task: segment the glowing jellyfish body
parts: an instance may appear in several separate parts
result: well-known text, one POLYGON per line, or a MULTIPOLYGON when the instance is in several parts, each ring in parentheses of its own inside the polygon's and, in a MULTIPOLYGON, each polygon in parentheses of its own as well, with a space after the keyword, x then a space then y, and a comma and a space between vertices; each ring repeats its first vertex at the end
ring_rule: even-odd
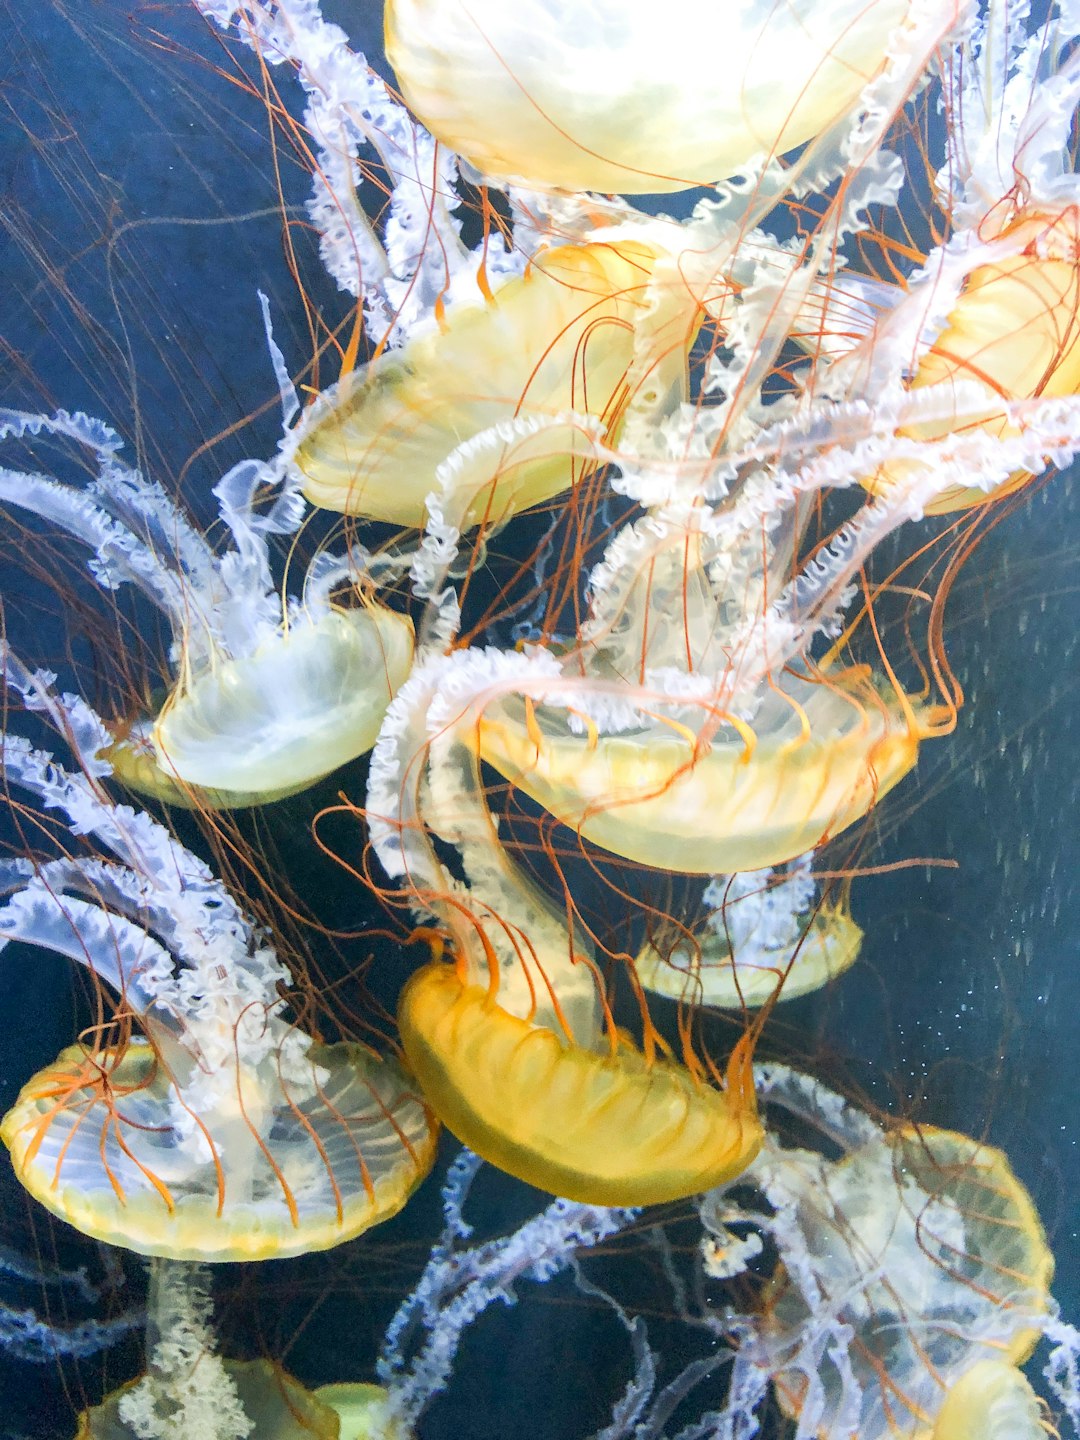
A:
POLYGON ((275 1056, 260 1069, 235 1067, 214 1099, 175 1081, 150 1045, 133 1042, 121 1053, 90 1053, 72 1046, 26 1084, 0 1127, 19 1180, 40 1203, 79 1230, 109 1244, 176 1260, 248 1261, 332 1248, 388 1218, 401 1208, 434 1161, 434 1137, 426 1109, 401 1068, 356 1046, 309 1047, 304 1057, 309 1071, 284 1080, 275 1056))
POLYGON ((349 564, 320 557, 321 580, 306 585, 303 605, 278 592, 272 580, 268 537, 295 531, 304 508, 287 490, 263 513, 255 503, 264 491, 280 491, 280 476, 257 462, 243 462, 220 481, 215 492, 236 546, 218 556, 176 503, 158 486, 116 460, 120 439, 107 427, 82 415, 33 416, 8 412, 0 420, 0 440, 51 433, 94 453, 100 474, 83 492, 40 474, 0 470, 0 500, 54 522, 94 550, 93 575, 107 591, 131 583, 164 614, 173 631, 174 686, 154 720, 141 716, 103 745, 121 780, 166 802, 228 806, 261 804, 301 790, 370 749, 390 699, 407 674, 413 651, 412 622, 371 598, 350 610, 331 604, 327 593, 334 581, 350 578, 349 564))
POLYGON ((7 780, 67 813, 78 832, 95 836, 116 859, 7 862, 0 874, 0 938, 51 950, 84 965, 115 991, 147 1036, 115 1051, 72 1047, 27 1083, 0 1127, 20 1181, 43 1205, 88 1235, 145 1254, 179 1260, 248 1260, 320 1250, 349 1239, 398 1211, 433 1164, 437 1129, 414 1085, 395 1060, 347 1043, 321 1047, 286 1020, 278 988, 291 978, 262 934, 207 867, 147 816, 107 801, 98 782, 108 768, 99 760, 103 723, 78 697, 52 695, 48 676, 32 675, 5 651, 7 680, 31 708, 45 711, 70 736, 86 774, 68 772, 52 758, 9 733, 0 742, 7 780))
MULTIPOLYGON (((1080 394, 1080 267, 1068 260, 1021 254, 973 269, 941 333, 920 360, 911 384, 912 390, 966 382, 981 389, 987 398, 984 415, 967 408, 962 416, 905 428, 899 433, 921 440, 935 440, 969 427, 998 438, 1019 434, 1019 426, 1002 412, 1000 402, 1055 398, 1080 394)), ((925 507, 928 513, 946 513, 1010 493, 1033 478, 1028 471, 1019 471, 990 491, 976 487, 950 486, 925 507)), ((920 472, 915 462, 892 462, 864 483, 875 494, 903 485, 906 477, 920 472)))
MULTIPOLYGON (((517 417, 535 417, 548 423, 534 435, 520 435, 464 461, 453 476, 453 493, 441 499, 448 519, 459 529, 500 522, 565 490, 593 464, 589 440, 572 414, 596 416, 614 437, 631 393, 628 378, 634 357, 635 325, 643 316, 656 252, 646 244, 626 242, 550 249, 534 257, 526 273, 501 282, 488 303, 457 301, 448 306, 445 321, 411 337, 402 350, 386 353, 321 397, 291 436, 288 452, 309 501, 322 507, 415 528, 424 524, 427 498, 440 486, 437 471, 463 443, 517 417), (549 423, 568 414, 565 425, 549 423)), ((678 345, 649 359, 635 374, 652 398, 682 393, 691 330, 678 345)))
POLYGON ((814 907, 814 887, 808 868, 795 864, 787 874, 767 870, 714 879, 706 889, 704 900, 717 906, 691 937, 671 926, 643 945, 634 963, 641 984, 651 992, 686 1002, 733 1008, 761 1006, 779 992, 779 1000, 795 999, 825 985, 846 971, 858 959, 863 933, 851 917, 846 897, 814 907))
POLYGON ((523 702, 503 701, 487 707, 478 726, 478 746, 483 759, 562 822, 592 842, 623 857, 659 868, 698 874, 753 870, 782 863, 817 847, 863 817, 913 767, 924 731, 912 710, 879 693, 859 671, 817 682, 784 677, 783 690, 768 691, 751 727, 725 727, 703 745, 682 725, 644 724, 638 731, 600 736, 573 732, 565 711, 538 706, 528 715, 523 702))
POLYGON ((407 103, 434 135, 490 176, 538 187, 630 193, 671 191, 724 179, 756 160, 788 152, 822 131, 852 108, 864 87, 881 70, 890 34, 906 17, 904 0, 830 0, 825 5, 799 0, 738 6, 699 0, 674 0, 660 16, 649 0, 522 0, 510 7, 499 0, 388 0, 385 12, 386 52, 407 103))
MULTIPOLYGON (((964 1378, 983 1362, 1021 1364, 1033 1350, 1048 1306, 1053 1261, 1035 1208, 1001 1152, 955 1132, 907 1127, 864 1146, 834 1165, 825 1165, 797 1199, 795 1213, 805 1252, 798 1261, 812 1272, 823 1296, 838 1297, 834 1322, 850 1327, 852 1337, 844 1348, 860 1395, 857 1426, 838 1428, 841 1414, 850 1416, 852 1385, 826 1349, 814 1346, 812 1336, 827 1321, 792 1267, 776 1281, 766 1304, 765 1339, 771 1353, 816 1352, 816 1433, 824 1438, 857 1433, 861 1440, 953 1440, 990 1397, 964 1378)), ((799 1416, 810 1390, 806 1363, 780 1364, 772 1378, 780 1404, 789 1415, 799 1416)), ((1009 1412, 1031 1412, 1010 1376, 998 1376, 1009 1412)))
POLYGON ((314 623, 303 619, 285 631, 271 636, 252 654, 207 670, 173 693, 154 725, 153 742, 160 770, 198 788, 268 800, 302 789, 371 748, 388 704, 407 675, 412 660, 413 632, 411 621, 386 607, 374 603, 354 611, 330 610, 314 623))
POLYGON ((685 1068, 660 1061, 648 1063, 623 1036, 615 1053, 594 1051, 572 1043, 552 1029, 521 1018, 500 1007, 483 987, 464 985, 452 966, 430 965, 409 981, 398 1009, 402 1041, 409 1063, 444 1123, 469 1147, 502 1169, 539 1188, 570 1199, 600 1205, 646 1205, 675 1200, 729 1180, 746 1168, 762 1143, 749 1064, 743 1046, 733 1056, 723 1092, 696 1081, 685 1068))

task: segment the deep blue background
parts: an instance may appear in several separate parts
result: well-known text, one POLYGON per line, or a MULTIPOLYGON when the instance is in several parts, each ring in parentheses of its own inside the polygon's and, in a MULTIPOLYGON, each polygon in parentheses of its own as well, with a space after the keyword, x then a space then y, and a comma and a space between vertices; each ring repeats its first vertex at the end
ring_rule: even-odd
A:
MULTIPOLYGON (((1080 1313, 1077 1111, 1078 920, 1077 557, 1076 493, 1070 478, 1060 476, 984 541, 954 592, 945 633, 968 700, 955 738, 926 747, 919 769, 881 810, 879 861, 915 856, 956 857, 960 869, 907 869, 855 885, 854 910, 867 935, 862 963, 831 992, 787 1008, 785 1039, 896 1112, 917 1103, 923 1119, 983 1134, 1006 1148, 1044 1215, 1060 1265, 1057 1291, 1068 1312, 1080 1313)), ((209 518, 208 488, 241 454, 269 454, 279 433, 273 407, 197 456, 200 447, 274 399, 255 290, 270 294, 279 342, 295 367, 310 347, 285 261, 264 108, 229 81, 232 61, 184 0, 129 6, 105 0, 0 1, 0 404, 82 407, 114 423, 157 479, 182 486, 194 509, 209 518)), ((525 1426, 532 1440, 580 1440, 602 1423, 627 1374, 626 1344, 611 1319, 559 1284, 508 1312, 491 1312, 468 1338, 452 1392, 423 1422, 424 1439, 494 1440, 525 1426)), ((396 1301, 410 1287, 438 1222, 432 1181, 402 1218, 330 1256, 231 1270, 222 1277, 221 1320, 229 1351, 281 1355, 305 1382, 368 1377, 378 1339, 396 1301)), ((10 952, 0 957, 0 1110, 73 1034, 80 996, 64 964, 10 952)), ((73 1434, 75 1410, 139 1368, 135 1342, 90 1363, 32 1367, 0 1356, 0 1436, 58 1440, 73 1434)), ((362 795, 361 769, 264 822, 321 911, 345 924, 372 923, 355 885, 305 853, 309 817, 341 787, 362 795)), ((8 626, 30 659, 62 663, 71 618, 7 548, 3 576, 8 626)), ((102 1269, 93 1247, 34 1213, 0 1160, 0 1244, 102 1269)), ((652 1315, 657 1344, 677 1343, 645 1258, 629 1256, 612 1274, 652 1315)), ((482 1212, 493 1229, 527 1214, 534 1200, 511 1182, 485 1177, 482 1212)), ((381 10, 377 0, 327 8, 349 22, 358 45, 374 45, 381 10)), ((283 154, 285 198, 299 219, 308 177, 283 154)), ((59 1296, 2 1279, 0 1299, 42 1308, 59 1296)), ((412 959, 386 952, 378 986, 388 1003, 412 959)), ((125 1261, 127 1280, 112 1309, 138 1301, 139 1266, 125 1261)), ((319 298, 339 318, 346 308, 326 285, 319 298)))

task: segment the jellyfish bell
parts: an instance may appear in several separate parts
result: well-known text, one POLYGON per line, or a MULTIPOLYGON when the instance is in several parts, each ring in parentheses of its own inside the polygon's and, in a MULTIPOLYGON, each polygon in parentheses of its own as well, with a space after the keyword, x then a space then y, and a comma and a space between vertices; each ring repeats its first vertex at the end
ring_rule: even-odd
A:
POLYGON ((452 965, 438 964, 421 969, 407 984, 399 1006, 400 1038, 412 1069, 447 1127, 478 1154, 521 1180, 565 1198, 597 1205, 647 1205, 683 1198, 742 1173, 762 1143, 746 1046, 741 1041, 729 1063, 725 1088, 718 1090, 693 1077, 685 1067, 655 1059, 649 1062, 625 1035, 614 1050, 583 1047, 551 1028, 509 1013, 483 986, 464 984, 452 965))
MULTIPOLYGON (((627 239, 548 249, 533 256, 524 274, 503 279, 486 303, 480 293, 450 301, 443 318, 416 327, 402 349, 388 351, 320 396, 288 437, 284 455, 313 505, 411 527, 422 527, 440 468, 464 442, 518 417, 592 416, 599 420, 614 443, 636 386, 645 387, 654 398, 683 397, 688 350, 696 329, 695 307, 687 294, 684 331, 654 356, 635 356, 636 333, 650 305, 649 283, 658 254, 654 244, 627 239)), ((495 525, 566 490, 596 463, 587 431, 569 419, 562 427, 515 439, 455 473, 453 495, 442 499, 457 530, 495 525)))
POLYGON ((173 630, 174 683, 153 724, 140 715, 103 747, 117 759, 121 779, 169 803, 180 791, 189 804, 253 805, 297 792, 370 749, 387 705, 412 664, 412 622, 364 591, 364 577, 358 577, 359 603, 348 609, 330 601, 329 588, 352 577, 349 562, 319 555, 309 568, 302 604, 279 592, 272 579, 268 538, 296 530, 303 507, 270 467, 246 460, 223 477, 214 491, 235 546, 218 556, 179 505, 160 487, 115 458, 122 442, 109 427, 84 415, 59 412, 52 416, 0 412, 0 440, 53 436, 87 450, 97 463, 98 474, 84 492, 41 473, 0 470, 0 500, 56 524, 92 550, 91 573, 105 591, 132 584, 163 613, 173 630))
MULTIPOLYGON (((777 688, 767 690, 752 722, 729 722, 706 740, 683 722, 668 724, 643 717, 637 728, 610 735, 582 734, 567 711, 552 705, 530 706, 514 697, 489 705, 480 722, 477 741, 482 759, 580 836, 616 854, 653 867, 699 874, 752 870, 780 864, 821 845, 858 821, 915 766, 920 741, 936 732, 936 715, 902 704, 872 683, 864 669, 818 678, 787 676, 777 688)), ((587 702, 587 681, 577 702, 587 702)))
POLYGON ((300 791, 372 747, 388 703, 408 674, 414 646, 412 621, 378 602, 352 610, 331 609, 313 621, 303 617, 262 643, 254 653, 205 671, 175 689, 153 725, 153 743, 158 769, 190 786, 264 802, 300 791))
POLYGON ((759 160, 792 151, 853 110, 864 87, 882 70, 892 34, 908 15, 904 0, 833 0, 824 6, 803 3, 718 6, 698 0, 677 0, 661 16, 644 0, 533 0, 509 7, 494 0, 388 0, 385 10, 386 53, 408 105, 435 136, 488 176, 534 187, 630 193, 667 192, 723 180, 759 160), (723 83, 717 84, 717 56, 722 57, 723 83))
POLYGON ((339 1440, 410 1440, 410 1433, 400 1421, 389 1416, 389 1391, 379 1384, 356 1382, 340 1382, 317 1387, 312 1393, 315 1399, 332 1410, 338 1417, 340 1425, 339 1440))
POLYGON ((1003 1360, 985 1359, 978 1362, 950 1387, 934 1423, 930 1440, 1041 1440, 1050 1432, 1044 1422, 1043 1408, 1031 1384, 1018 1367, 1003 1360))
MULTIPOLYGON (((226 1376, 234 1388, 243 1415, 250 1427, 241 1433, 251 1435, 256 1440, 346 1440, 340 1415, 332 1406, 269 1360, 241 1361, 227 1359, 220 1362, 226 1376)), ((136 1380, 106 1395, 101 1404, 81 1413, 75 1440, 137 1440, 148 1432, 134 1427, 123 1418, 124 1402, 142 1382, 136 1380)), ((365 1432, 359 1430, 358 1435, 364 1440, 365 1432)), ((167 1435, 173 1431, 154 1432, 167 1435)))
POLYGON ((808 855, 777 874, 772 869, 713 878, 702 897, 712 907, 703 926, 689 932, 668 922, 642 946, 634 962, 639 981, 648 991, 681 1001, 730 1008, 757 1008, 772 999, 787 1000, 801 997, 835 980, 857 961, 863 933, 852 918, 847 890, 816 905, 808 855))
MULTIPOLYGON (((931 441, 970 427, 998 440, 1021 433, 1022 422, 1003 412, 1002 402, 1049 400, 1080 394, 1080 210, 1074 207, 1054 217, 1027 214, 996 238, 995 248, 1009 247, 1001 258, 972 268, 943 327, 920 359, 909 386, 913 392, 932 386, 946 389, 965 381, 986 396, 982 412, 969 395, 958 415, 900 429, 900 435, 931 441)), ((1019 469, 991 489, 950 485, 925 506, 926 514, 945 514, 1010 494, 1033 479, 1032 472, 1019 469)), ((891 461, 863 482, 873 494, 885 493, 920 471, 917 462, 891 461)))
MULTIPOLYGON (((774 1147, 762 1163, 768 1192, 788 1208, 777 1234, 783 1260, 785 1243, 795 1248, 765 1293, 759 1331, 761 1364, 772 1355, 772 1382, 781 1408, 810 1434, 833 1435, 841 1423, 866 1440, 946 1440, 993 1398, 984 1390, 976 1401, 968 1374, 985 1362, 1008 1369, 1028 1359, 1053 1308, 1049 1291, 1054 1265, 1038 1214, 1002 1152, 958 1132, 905 1125, 867 1136, 838 1161, 785 1159, 783 1147, 774 1147), (843 1354, 830 1348, 838 1326, 844 1329, 843 1354)), ((1007 1410, 1023 1411, 1023 1397, 1010 1377, 995 1372, 1007 1410)))
POLYGON ((399 1211, 433 1164, 438 1127, 398 1061, 349 1042, 321 1046, 286 1020, 278 988, 291 978, 268 941, 211 871, 150 817, 107 800, 99 782, 109 768, 100 758, 104 724, 77 696, 55 696, 49 676, 28 672, 8 650, 3 653, 9 686, 69 737, 83 769, 75 774, 9 732, 1 741, 6 780, 68 815, 73 830, 95 837, 114 858, 7 863, 3 871, 0 937, 66 955, 115 991, 144 1034, 120 1046, 72 1046, 26 1084, 0 1127, 20 1182, 47 1208, 88 1235, 144 1254, 179 1259, 247 1260, 329 1249, 399 1211))

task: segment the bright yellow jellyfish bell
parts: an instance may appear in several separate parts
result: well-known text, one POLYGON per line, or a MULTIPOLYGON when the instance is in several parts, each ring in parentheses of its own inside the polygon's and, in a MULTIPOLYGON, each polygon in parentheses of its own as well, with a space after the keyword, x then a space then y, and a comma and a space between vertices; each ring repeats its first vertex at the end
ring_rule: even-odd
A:
POLYGON ((1043 1440, 1051 1433, 1043 1422, 1043 1410, 1037 1395, 1024 1375, 1017 1367, 1002 1360, 987 1359, 979 1362, 950 1388, 933 1428, 932 1440, 1043 1440))
POLYGON ((393 1059, 379 1059, 360 1046, 346 1043, 308 1049, 300 1068, 274 1060, 225 1073, 212 1106, 192 1097, 198 1079, 178 1087, 152 1046, 136 1039, 121 1051, 92 1053, 73 1045, 27 1083, 0 1126, 19 1181, 51 1212, 93 1238, 147 1255, 192 1261, 246 1261, 289 1256, 336 1246, 398 1212, 433 1164, 438 1132, 413 1083, 393 1059))
POLYGON ((657 1059, 649 1062, 622 1033, 616 1050, 586 1048, 548 1026, 514 1015, 497 1003, 489 987, 468 983, 453 965, 436 963, 420 969, 405 986, 398 1013, 402 1044, 410 1065, 440 1118, 459 1139, 491 1163, 536 1187, 573 1200, 598 1205, 648 1205, 676 1200, 728 1181, 746 1169, 762 1143, 747 1038, 733 1051, 722 1092, 701 1082, 684 1067, 657 1059))
MULTIPOLYGON (((152 733, 156 763, 165 780, 228 797, 236 804, 262 803, 301 790, 372 747, 388 703, 408 674, 413 652, 413 629, 410 619, 374 601, 350 611, 331 609, 315 621, 301 619, 266 640, 252 655, 211 665, 179 683, 155 722, 152 733)), ((138 776, 121 762, 121 775, 137 784, 138 776)))
MULTIPOLYGON (((1073 208, 1058 216, 1026 216, 1003 234, 1015 236, 1019 252, 973 269, 943 329, 920 360, 910 388, 965 383, 983 388, 987 402, 985 414, 965 414, 962 422, 945 419, 901 429, 901 435, 931 441, 967 428, 1000 438, 1017 435, 1019 428, 1000 411, 1000 402, 1080 395, 1080 212, 1073 208)), ((925 507, 927 514, 947 513, 1011 493, 1033 478, 1028 471, 1017 471, 991 492, 977 487, 950 486, 925 507)), ((871 493, 882 493, 923 472, 918 461, 890 462, 863 482, 871 493)))
POLYGON ((289 459, 300 475, 305 498, 317 506, 413 528, 425 524, 427 497, 439 488, 438 468, 458 451, 452 494, 444 497, 444 518, 461 530, 498 523, 569 488, 575 479, 594 465, 588 436, 570 419, 564 426, 549 423, 571 412, 601 420, 609 441, 615 438, 633 388, 639 386, 648 405, 660 404, 670 393, 681 399, 686 384, 687 352, 696 331, 697 315, 688 300, 683 334, 643 359, 635 357, 635 327, 645 317, 656 249, 637 240, 553 248, 534 257, 525 273, 502 281, 486 303, 477 288, 475 299, 456 299, 447 307, 444 321, 412 336, 402 350, 389 352, 343 379, 309 410, 290 440, 289 459), (457 449, 475 436, 524 416, 550 422, 532 434, 518 434, 470 456, 457 449))
POLYGON ((884 65, 889 36, 908 13, 906 0, 684 0, 540 0, 386 0, 385 49, 408 105, 433 134, 487 175, 536 187, 628 193, 668 192, 722 180, 758 159, 782 154, 808 141, 853 108, 862 90, 884 65))

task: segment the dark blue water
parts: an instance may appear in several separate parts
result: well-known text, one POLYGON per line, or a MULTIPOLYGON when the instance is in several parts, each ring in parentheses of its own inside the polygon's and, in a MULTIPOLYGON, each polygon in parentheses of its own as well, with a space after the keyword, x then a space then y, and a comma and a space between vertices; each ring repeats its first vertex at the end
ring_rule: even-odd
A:
MULTIPOLYGON (((909 868, 858 883, 852 906, 867 935, 862 963, 831 992, 787 1008, 785 1041, 888 1109, 985 1136, 1006 1149, 1044 1217, 1058 1261, 1056 1292, 1068 1314, 1080 1314, 1080 1167, 1075 1066, 1080 1005, 1077 653, 1077 493, 1069 477, 1057 477, 984 540, 954 591, 946 627, 950 656, 967 693, 957 736, 926 748, 919 769, 880 811, 878 863, 916 856, 955 859, 959 868, 909 868)), ((146 468, 210 519, 209 486, 243 454, 269 454, 279 437, 273 378, 265 353, 255 289, 270 295, 278 341, 294 368, 311 353, 307 327, 287 265, 264 105, 240 87, 232 59, 183 0, 146 4, 0 0, 0 405, 82 408, 113 423, 146 468)), ((467 1338, 450 1392, 422 1422, 423 1440, 497 1440, 525 1427, 532 1440, 582 1440, 602 1424, 630 1371, 625 1335, 609 1312, 560 1281, 545 1289, 523 1286, 517 1308, 492 1310, 467 1338)), ((399 1219, 331 1255, 230 1270, 220 1277, 220 1320, 226 1353, 280 1357, 306 1383, 370 1378, 380 1337, 398 1302, 412 1285, 438 1227, 438 1192, 432 1180, 399 1219)), ((137 1260, 108 1257, 28 1202, 0 1160, 0 1245, 46 1270, 83 1265, 104 1299, 95 1309, 71 1289, 0 1275, 0 1301, 66 1322, 138 1307, 143 1280, 137 1260)), ((12 951, 0 955, 0 1110, 7 1108, 23 1081, 72 1039, 86 1000, 64 963, 12 951)), ((0 1349, 0 1437, 60 1440, 73 1434, 76 1411, 140 1369, 138 1336, 92 1359, 29 1364, 0 1349)), ((76 552, 8 534, 2 573, 8 629, 37 663, 93 665, 93 637, 34 569, 34 557, 70 591, 79 582, 76 552)), ((315 858, 306 837, 312 815, 340 789, 362 795, 363 766, 262 820, 261 842, 285 855, 296 886, 328 921, 353 928, 376 923, 365 895, 336 867, 315 858)), ((651 1253, 630 1245, 594 1271, 649 1318, 654 1343, 674 1371, 688 1355, 651 1253)), ((486 1176, 477 1212, 494 1233, 536 1207, 519 1185, 486 1176)), ((372 988, 388 1006, 413 960, 383 942, 372 988)), ((299 223, 309 177, 280 146, 286 211, 299 223)), ((346 312, 296 231, 314 301, 339 318, 346 312)), ((374 47, 379 5, 360 0, 346 9, 358 44, 374 47)), ((343 829, 333 837, 341 850, 360 841, 343 829)))

